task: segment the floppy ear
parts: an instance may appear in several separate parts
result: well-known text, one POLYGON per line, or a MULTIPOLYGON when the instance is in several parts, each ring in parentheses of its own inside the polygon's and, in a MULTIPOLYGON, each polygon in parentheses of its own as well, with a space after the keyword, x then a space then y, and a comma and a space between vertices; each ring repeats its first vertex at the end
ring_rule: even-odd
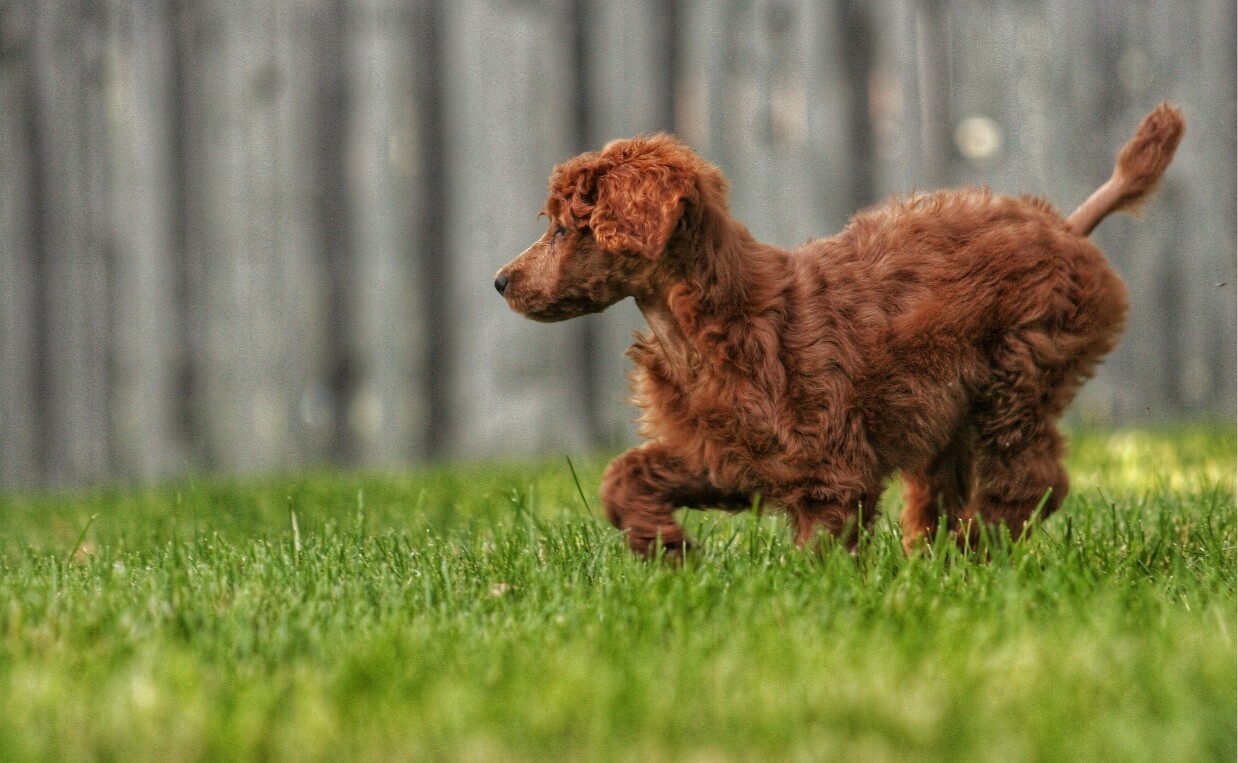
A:
POLYGON ((649 259, 655 259, 664 251, 683 212, 682 202, 695 197, 694 182, 687 171, 662 164, 644 165, 632 161, 615 167, 598 180, 596 201, 591 214, 590 225, 595 239, 602 248, 614 252, 630 251, 639 253, 649 259))

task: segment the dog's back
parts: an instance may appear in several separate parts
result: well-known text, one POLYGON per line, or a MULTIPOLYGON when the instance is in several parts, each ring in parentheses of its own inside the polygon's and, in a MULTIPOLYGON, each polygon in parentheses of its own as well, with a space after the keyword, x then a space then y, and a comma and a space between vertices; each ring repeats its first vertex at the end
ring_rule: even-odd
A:
POLYGON ((831 286, 832 298, 866 302, 878 308, 887 320, 906 325, 922 320, 916 314, 935 313, 933 323, 923 327, 935 333, 947 332, 978 345, 998 333, 1040 325, 1065 326, 1081 313, 1103 314, 1106 318, 1091 327, 1094 331, 1119 331, 1126 308, 1125 288, 1101 252, 1090 240, 1077 234, 1049 203, 1040 198, 999 196, 981 187, 929 193, 892 201, 857 215, 839 236, 806 245, 801 256, 819 260, 818 266, 831 286))

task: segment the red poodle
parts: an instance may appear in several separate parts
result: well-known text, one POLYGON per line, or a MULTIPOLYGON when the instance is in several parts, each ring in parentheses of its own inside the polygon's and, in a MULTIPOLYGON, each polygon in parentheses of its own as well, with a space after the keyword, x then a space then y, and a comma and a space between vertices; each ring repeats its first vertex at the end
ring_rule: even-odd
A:
POLYGON ((962 545, 974 544, 979 522, 1003 525, 1017 538, 1038 507, 1045 516, 1059 507, 1069 488, 1056 421, 1121 333, 1128 304, 1125 285, 1087 235, 1108 213, 1133 208, 1151 194, 1185 131, 1181 111, 1164 103, 1147 116, 1119 155, 1112 177, 1066 219, 1042 198, 999 196, 982 187, 943 191, 897 199, 857 214, 840 234, 788 250, 760 243, 728 213, 728 183, 717 168, 668 135, 616 141, 555 168, 550 180, 547 233, 497 274, 495 286, 516 312, 547 323, 598 311, 632 296, 650 325, 628 352, 636 365, 630 380, 645 442, 610 463, 600 488, 607 515, 637 553, 682 553, 687 541, 673 514, 677 507, 741 509, 758 499, 788 513, 798 545, 825 531, 853 545, 859 525, 872 522, 885 477, 900 469, 907 492, 901 523, 907 548, 943 521, 962 545))

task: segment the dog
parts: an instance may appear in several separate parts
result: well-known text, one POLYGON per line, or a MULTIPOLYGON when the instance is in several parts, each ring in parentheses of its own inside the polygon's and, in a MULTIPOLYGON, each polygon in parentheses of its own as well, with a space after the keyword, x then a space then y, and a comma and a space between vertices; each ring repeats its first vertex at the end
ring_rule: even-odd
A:
POLYGON ((1133 139, 1120 151, 1112 177, 1066 219, 1041 197, 1005 197, 976 187, 898 197, 855 215, 839 234, 789 250, 760 243, 728 212, 728 183, 721 171, 671 136, 661 134, 612 142, 553 168, 544 215, 550 221, 545 235, 496 274, 495 287, 515 312, 550 323, 596 312, 632 296, 650 326, 627 351, 635 366, 629 380, 644 442, 608 464, 600 490, 607 517, 637 554, 682 555, 688 543, 673 514, 678 507, 742 510, 759 502, 785 511, 801 547, 826 532, 854 549, 859 529, 872 522, 886 477, 900 470, 905 487, 902 540, 909 551, 942 526, 965 547, 975 547, 981 524, 1002 526, 1018 539, 1034 515, 1047 516, 1060 507, 1070 483, 1062 464, 1064 441, 1055 423, 1122 332, 1129 302, 1123 282, 1088 236, 1110 212, 1134 209, 1153 192, 1186 129, 1181 111, 1165 102, 1143 119, 1133 139))

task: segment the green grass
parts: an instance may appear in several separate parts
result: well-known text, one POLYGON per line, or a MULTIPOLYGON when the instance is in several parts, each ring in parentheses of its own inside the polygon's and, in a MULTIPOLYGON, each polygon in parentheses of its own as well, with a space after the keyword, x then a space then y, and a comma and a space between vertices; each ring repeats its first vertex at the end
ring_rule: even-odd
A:
MULTIPOLYGON (((684 570, 636 561, 594 515, 601 458, 575 462, 594 514, 585 509, 563 459, 527 466, 473 466, 394 474, 318 474, 244 481, 194 479, 159 488, 0 496, 0 760, 653 760, 1235 760, 1236 749, 1235 436, 1231 428, 1075 437, 1072 493, 1064 508, 1023 544, 995 544, 987 564, 959 556, 943 544, 932 555, 904 556, 893 523, 883 518, 855 558, 836 548, 800 553, 777 518, 690 513, 685 517, 701 548, 684 570)), ((897 492, 886 497, 886 517, 897 514, 897 492)))

